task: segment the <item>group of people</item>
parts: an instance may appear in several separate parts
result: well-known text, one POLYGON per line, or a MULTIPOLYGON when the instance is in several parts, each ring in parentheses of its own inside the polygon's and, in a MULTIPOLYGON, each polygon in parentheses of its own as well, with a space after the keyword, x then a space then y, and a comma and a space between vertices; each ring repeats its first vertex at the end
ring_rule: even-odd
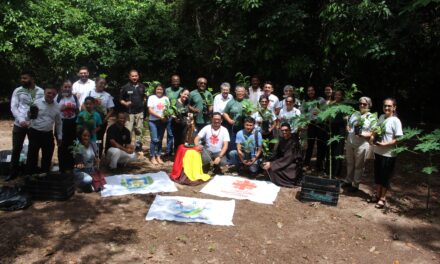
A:
POLYGON ((318 118, 319 112, 326 106, 344 103, 344 90, 334 90, 330 84, 324 87, 324 97, 319 97, 314 86, 307 86, 305 98, 301 101, 295 93, 294 87, 288 84, 284 87, 282 101, 275 94, 273 84, 267 80, 262 86, 257 75, 250 78, 251 84, 249 88, 237 84, 234 97, 231 93, 231 85, 226 82, 221 84, 220 93, 214 96, 207 88, 207 78, 201 77, 196 80, 197 88, 191 91, 181 86, 180 77, 175 74, 171 76, 170 86, 166 88, 161 84, 155 85, 153 94, 148 96, 136 70, 128 72, 128 83, 121 87, 118 102, 122 109, 116 113, 116 122, 107 129, 109 118, 114 115, 115 100, 106 90, 106 82, 104 78, 89 79, 89 70, 83 66, 78 71, 79 80, 73 84, 66 79, 59 88, 47 84, 44 90, 35 84, 35 78, 32 72, 23 72, 21 76, 21 86, 14 90, 11 101, 11 110, 15 119, 13 131, 13 148, 10 179, 16 177, 18 172, 19 158, 26 134, 29 140, 26 169, 26 173, 46 172, 50 169, 54 146, 54 130, 58 144, 58 158, 61 171, 80 170, 79 179, 84 185, 92 180, 89 176, 98 165, 104 153, 111 170, 136 158, 135 143, 141 142, 147 116, 150 135, 150 161, 152 165, 163 164, 162 146, 165 130, 167 135, 165 155, 172 157, 180 145, 198 148, 205 168, 219 169, 223 166, 233 166, 240 172, 246 171, 251 175, 263 171, 278 185, 291 187, 300 180, 303 171, 311 170, 311 160, 315 143, 317 151, 315 172, 330 171, 330 161, 332 175, 341 176, 343 163, 339 157, 346 151, 347 174, 344 185, 350 191, 357 192, 367 157, 374 151, 375 161, 375 180, 378 187, 371 200, 383 207, 395 161, 395 155, 392 150, 402 132, 400 120, 395 115, 396 101, 388 98, 384 102, 384 113, 376 123, 371 121, 371 99, 363 96, 359 100, 359 110, 350 116, 339 114, 332 120, 330 127, 326 127, 318 118), (382 125, 385 132, 381 140, 375 141, 372 126, 382 125), (308 121, 306 128, 298 126, 296 121, 301 114, 307 117, 308 121), (339 135, 346 140, 335 141, 327 144, 330 135, 339 135), (304 156, 299 138, 307 138, 307 145, 304 156), (41 168, 37 167, 39 149, 42 150, 41 168), (263 147, 269 147, 269 155, 263 156, 263 147), (278 139, 277 143, 263 145, 273 139, 278 139))

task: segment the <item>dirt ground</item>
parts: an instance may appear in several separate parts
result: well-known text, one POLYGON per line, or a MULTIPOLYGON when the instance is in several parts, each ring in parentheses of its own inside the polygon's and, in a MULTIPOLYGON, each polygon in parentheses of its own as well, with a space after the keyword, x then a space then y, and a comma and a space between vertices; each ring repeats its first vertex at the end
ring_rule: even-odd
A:
MULTIPOLYGON (((88 194, 77 193, 70 200, 62 202, 46 201, 35 202, 29 209, 13 212, 0 212, 0 263, 201 263, 403 263, 440 263, 440 202, 439 198, 440 176, 434 174, 431 210, 424 210, 427 190, 426 176, 419 173, 420 159, 406 154, 399 157, 392 195, 389 200, 390 210, 386 213, 365 202, 372 184, 372 169, 370 163, 359 195, 341 194, 338 207, 327 206, 316 203, 302 203, 296 198, 300 188, 282 188, 274 204, 265 205, 247 201, 237 200, 232 227, 213 226, 204 224, 157 221, 145 221, 146 214, 155 195, 137 195, 103 198, 97 193, 88 194)), ((172 166, 171 160, 161 167, 152 167, 147 161, 141 161, 121 171, 133 173, 148 172, 163 170, 169 172, 172 166)), ((0 149, 10 149, 12 121, 0 121, 0 149)), ((192 187, 177 185, 179 190, 175 195, 215 199, 221 199, 198 192, 203 186, 192 187)))

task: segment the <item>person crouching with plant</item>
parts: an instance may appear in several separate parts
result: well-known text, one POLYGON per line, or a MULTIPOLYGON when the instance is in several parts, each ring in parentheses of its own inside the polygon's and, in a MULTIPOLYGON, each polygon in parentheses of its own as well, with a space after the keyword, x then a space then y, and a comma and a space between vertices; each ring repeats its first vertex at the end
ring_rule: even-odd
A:
POLYGON ((263 168, 268 174, 271 181, 277 185, 285 187, 292 187, 300 182, 302 175, 302 168, 303 160, 301 151, 301 147, 298 140, 293 137, 291 131, 291 126, 287 123, 283 123, 280 127, 281 135, 278 147, 272 161, 263 163, 263 168))
POLYGON ((375 181, 376 187, 376 192, 372 197, 371 202, 378 202, 375 206, 377 208, 384 208, 386 204, 386 194, 390 186, 390 180, 393 174, 396 160, 396 155, 393 151, 396 146, 398 137, 403 136, 402 125, 400 120, 396 115, 396 101, 392 98, 388 98, 383 101, 383 108, 384 114, 380 116, 376 127, 372 129, 375 137, 370 139, 374 141, 374 153, 375 157, 374 166, 375 181))
POLYGON ((74 154, 75 159, 74 172, 75 180, 75 184, 81 191, 88 192, 93 192, 92 183, 92 174, 99 165, 98 147, 95 142, 91 142, 91 132, 87 128, 83 127, 78 130, 78 139, 71 148, 72 153, 74 154))
POLYGON ((83 110, 79 113, 76 121, 77 125, 77 131, 78 131, 82 128, 87 128, 90 132, 91 136, 90 139, 91 141, 96 143, 97 139, 97 133, 99 130, 102 123, 102 120, 99 113, 95 110, 95 100, 93 97, 89 96, 85 98, 84 103, 85 109, 83 110))
POLYGON ((167 119, 164 115, 164 111, 166 107, 170 104, 169 99, 164 94, 164 89, 161 84, 157 84, 154 90, 154 95, 150 96, 147 103, 148 107, 149 115, 149 124, 151 140, 150 147, 150 151, 151 163, 155 165, 164 163, 161 158, 162 142, 165 130, 167 126, 167 119))
POLYGON ((231 158, 231 163, 237 166, 237 170, 239 173, 244 169, 248 169, 253 176, 259 171, 260 166, 262 151, 262 135, 258 130, 254 129, 255 125, 255 120, 251 117, 246 117, 244 120, 244 128, 237 133, 235 141, 236 145, 236 150, 231 151, 229 154, 230 160, 231 158))

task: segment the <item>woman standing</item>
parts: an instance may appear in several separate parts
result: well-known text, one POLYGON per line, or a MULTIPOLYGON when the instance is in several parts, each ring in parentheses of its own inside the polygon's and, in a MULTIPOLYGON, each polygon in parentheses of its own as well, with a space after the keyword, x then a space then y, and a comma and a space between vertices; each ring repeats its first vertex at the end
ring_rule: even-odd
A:
POLYGON ((61 145, 58 149, 58 158, 60 170, 61 172, 72 171, 74 166, 74 158, 69 149, 70 145, 71 147, 76 137, 76 117, 79 112, 80 105, 78 100, 76 96, 72 94, 72 84, 69 80, 65 80, 61 87, 61 93, 57 95, 56 101, 60 108, 61 115, 62 121, 62 131, 63 139, 61 145))
MULTIPOLYGON (((288 123, 291 127, 292 134, 296 134, 297 132, 297 127, 296 127, 294 119, 301 114, 301 111, 294 106, 295 104, 295 99, 293 95, 288 95, 283 101, 284 107, 282 107, 278 116, 279 123, 288 123)), ((297 136, 293 138, 297 139, 297 136)))
POLYGON ((167 118, 163 114, 166 107, 170 103, 168 98, 164 94, 164 89, 162 84, 157 84, 154 91, 154 95, 150 96, 147 103, 148 107, 149 115, 149 124, 151 140, 150 147, 150 151, 151 163, 155 165, 164 163, 161 158, 162 141, 166 127, 167 123, 166 124, 167 118))
POLYGON ((185 87, 180 93, 175 105, 178 111, 178 112, 172 122, 172 129, 174 137, 174 153, 177 153, 177 149, 180 145, 185 143, 185 137, 188 124, 188 106, 189 90, 185 87))
POLYGON ((110 118, 113 112, 114 105, 113 98, 110 94, 105 91, 104 90, 107 84, 105 78, 97 77, 95 81, 96 86, 95 89, 89 92, 88 96, 95 98, 95 110, 100 114, 102 121, 99 131, 97 133, 97 143, 99 143, 99 157, 102 157, 103 145, 104 145, 103 138, 107 128, 109 118, 110 118))
POLYGON ((273 132, 276 126, 276 123, 277 119, 274 112, 272 111, 268 108, 269 104, 269 96, 262 94, 259 99, 260 109, 251 116, 255 119, 256 123, 255 129, 256 129, 261 132, 263 139, 272 139, 273 137, 273 132))
POLYGON ((302 106, 301 112, 305 114, 310 121, 309 125, 307 127, 307 145, 306 154, 304 159, 304 163, 305 167, 309 167, 315 143, 316 141, 317 149, 317 157, 316 168, 317 172, 323 171, 324 161, 326 150, 326 142, 327 134, 325 128, 322 124, 318 123, 317 117, 319 113, 321 108, 326 104, 325 100, 321 97, 317 97, 315 87, 310 85, 307 89, 307 93, 306 98, 302 106))
POLYGON ((377 201, 376 208, 383 208, 386 204, 386 195, 387 191, 390 187, 390 180, 393 174, 396 160, 396 155, 393 151, 396 146, 398 137, 403 136, 402 125, 400 120, 396 115, 396 101, 392 98, 388 98, 383 101, 383 108, 384 114, 380 116, 377 125, 383 128, 384 134, 374 136, 381 136, 381 140, 375 143, 374 148, 375 159, 374 164, 375 177, 376 191, 372 198, 372 202, 377 201))
POLYGON ((347 140, 346 151, 347 175, 345 181, 342 185, 344 187, 348 187, 348 192, 355 192, 359 190, 359 186, 365 167, 365 163, 368 157, 370 151, 371 145, 368 143, 371 136, 371 129, 375 118, 370 112, 372 105, 372 100, 368 97, 361 97, 358 102, 359 104, 359 111, 357 111, 350 116, 348 120, 347 130, 348 134, 347 140))

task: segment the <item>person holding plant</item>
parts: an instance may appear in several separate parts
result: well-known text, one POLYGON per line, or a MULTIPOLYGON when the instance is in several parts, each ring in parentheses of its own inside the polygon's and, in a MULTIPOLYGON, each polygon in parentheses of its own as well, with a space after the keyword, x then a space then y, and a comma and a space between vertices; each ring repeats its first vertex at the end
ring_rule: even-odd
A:
POLYGON ((292 134, 294 134, 296 138, 297 137, 296 133, 298 128, 295 125, 295 118, 301 115, 301 111, 294 106, 295 102, 295 99, 292 92, 292 95, 288 95, 283 101, 283 103, 284 107, 281 107, 278 117, 279 123, 289 123, 292 129, 292 134))
POLYGON ((179 146, 186 143, 185 141, 185 137, 188 127, 188 100, 190 92, 186 87, 180 93, 175 105, 177 111, 173 118, 172 127, 174 138, 174 152, 176 153, 179 146))
POLYGON ((127 118, 127 113, 123 112, 119 112, 116 116, 116 123, 110 126, 107 131, 106 136, 106 144, 105 146, 106 158, 109 164, 109 169, 116 169, 118 164, 125 164, 131 161, 136 159, 135 147, 131 143, 131 133, 125 126, 127 118))
MULTIPOLYGON (((174 75, 171 75, 171 86, 165 89, 165 95, 167 96, 171 103, 178 99, 183 89, 185 88, 181 87, 181 83, 180 76, 176 74, 172 74, 174 75)), ((166 155, 168 156, 172 156, 173 154, 173 149, 175 153, 176 148, 172 146, 175 146, 174 139, 174 133, 175 131, 173 129, 174 117, 168 119, 166 132, 167 130, 167 138, 166 155)))
POLYGON ((60 147, 62 138, 62 124, 61 115, 59 107, 54 100, 57 94, 57 89, 51 85, 46 85, 44 92, 44 97, 36 100, 35 105, 38 109, 38 116, 30 121, 28 137, 29 139, 29 147, 27 155, 27 173, 32 174, 42 172, 46 173, 50 171, 53 153, 55 145, 54 142, 54 136, 53 129, 55 125, 57 143, 60 147), (38 159, 40 148, 41 150, 41 170, 38 170, 38 159))
POLYGON ((59 167, 61 172, 72 171, 74 166, 74 157, 69 149, 73 144, 76 137, 76 118, 79 112, 80 105, 76 95, 72 94, 72 84, 69 79, 62 82, 61 93, 58 94, 55 100, 60 108, 62 123, 62 130, 63 138, 61 146, 58 147, 58 155, 59 167))
POLYGON ((168 98, 164 94, 164 89, 162 84, 157 84, 154 90, 154 94, 149 97, 147 105, 148 105, 150 135, 151 139, 150 146, 150 159, 151 163, 155 165, 164 163, 161 158, 162 142, 168 119, 164 116, 164 112, 165 108, 169 106, 170 102, 168 98))
POLYGON ((375 115, 370 112, 372 105, 372 100, 368 97, 362 97, 358 100, 359 110, 355 112, 349 117, 346 129, 348 133, 346 148, 346 153, 347 175, 342 186, 347 187, 349 192, 355 192, 359 190, 360 181, 365 169, 365 163, 368 158, 371 146, 369 142, 371 135, 371 130, 376 118, 375 115))
POLYGON ((325 105, 325 101, 322 97, 318 97, 314 86, 309 86, 307 89, 307 93, 306 98, 303 102, 301 112, 304 113, 310 122, 307 127, 307 147, 304 162, 305 167, 309 168, 314 147, 316 141, 317 149, 317 155, 316 168, 317 172, 323 171, 324 167, 324 161, 326 150, 327 134, 324 125, 318 122, 318 115, 320 111, 325 105))
POLYGON ((233 96, 230 93, 230 84, 226 82, 225 82, 220 85, 220 89, 221 93, 216 95, 214 98, 213 105, 213 112, 218 112, 222 114, 223 114, 226 106, 229 101, 233 100, 233 96))
POLYGON ((281 135, 279 145, 272 161, 263 162, 263 169, 266 170, 271 181, 277 185, 285 187, 292 187, 300 182, 302 177, 302 157, 301 148, 299 142, 292 137, 291 128, 288 123, 283 123, 280 127, 281 135))
POLYGON ((213 167, 214 165, 214 170, 221 171, 220 167, 228 164, 226 156, 228 145, 230 141, 230 137, 228 132, 225 127, 221 126, 222 120, 222 115, 216 112, 212 114, 211 124, 206 126, 200 131, 198 133, 194 140, 195 147, 197 147, 202 153, 202 162, 205 167, 209 167, 210 163, 213 167), (204 142, 204 146, 202 145, 202 141, 204 142))
POLYGON ((85 98, 84 103, 84 107, 85 109, 81 111, 78 115, 76 120, 77 128, 78 131, 83 127, 87 128, 91 133, 91 141, 96 143, 97 137, 97 133, 99 130, 102 123, 102 120, 100 115, 95 109, 95 100, 93 97, 89 96, 85 98))
MULTIPOLYGON (((235 137, 237 132, 243 129, 243 117, 244 113, 243 108, 243 103, 245 99, 246 94, 246 90, 244 86, 237 85, 235 89, 235 95, 236 95, 235 99, 230 100, 226 105, 224 109, 223 117, 226 122, 226 127, 229 133, 231 142, 235 142, 235 137)), ((236 149, 236 144, 229 144, 228 150, 231 151, 236 149)))
POLYGON ((254 175, 257 173, 260 167, 262 151, 262 135, 258 130, 254 129, 255 125, 255 120, 251 117, 245 117, 244 122, 244 129, 240 130, 237 134, 235 141, 236 145, 236 150, 231 151, 229 155, 231 163, 237 166, 237 171, 240 172, 243 168, 248 170, 254 175))
POLYGON ((78 130, 78 137, 79 141, 70 148, 73 153, 75 158, 74 172, 75 180, 75 185, 81 190, 85 192, 93 192, 92 183, 92 175, 99 166, 98 145, 90 140, 91 136, 90 132, 87 128, 83 127, 78 130))
MULTIPOLYGON (((383 109, 384 113, 379 117, 376 128, 381 128, 381 131, 373 129, 374 137, 379 137, 381 138, 374 141, 374 153, 375 157, 374 166, 376 192, 372 197, 371 201, 376 202, 377 200, 376 208, 384 208, 386 204, 386 196, 387 192, 390 187, 390 180, 393 174, 396 160, 396 155, 393 151, 397 144, 397 138, 403 135, 402 125, 400 120, 396 115, 396 100, 392 98, 388 98, 383 101, 383 109)), ((373 140, 372 136, 371 140, 373 140)))
POLYGON ((259 100, 260 107, 257 112, 252 115, 252 116, 256 121, 256 129, 261 132, 262 135, 264 139, 272 139, 273 137, 273 132, 276 126, 277 119, 274 112, 272 111, 268 108, 269 102, 269 96, 266 95, 262 95, 259 100))
POLYGON ((197 89, 190 92, 189 103, 189 108, 192 113, 194 113, 195 125, 198 132, 209 123, 209 115, 212 111, 212 107, 213 97, 210 91, 206 90, 207 86, 207 79, 203 77, 197 78, 197 89))
POLYGON ((104 90, 107 84, 105 78, 97 77, 95 80, 96 87, 91 91, 87 94, 95 99, 95 110, 99 113, 102 120, 102 124, 101 124, 97 133, 97 140, 101 142, 99 145, 99 157, 103 156, 102 155, 103 149, 103 140, 107 127, 109 118, 110 118, 113 112, 114 105, 113 98, 110 94, 105 91, 104 90))
POLYGON ((23 148, 24 141, 29 132, 30 118, 35 118, 35 116, 30 116, 29 113, 30 108, 34 105, 34 101, 44 97, 44 90, 35 84, 35 74, 31 71, 23 71, 20 76, 21 86, 14 89, 10 103, 11 103, 10 108, 14 118, 14 124, 12 132, 12 149, 10 173, 5 179, 6 181, 11 180, 17 177, 19 173, 19 168, 20 154, 23 148))

